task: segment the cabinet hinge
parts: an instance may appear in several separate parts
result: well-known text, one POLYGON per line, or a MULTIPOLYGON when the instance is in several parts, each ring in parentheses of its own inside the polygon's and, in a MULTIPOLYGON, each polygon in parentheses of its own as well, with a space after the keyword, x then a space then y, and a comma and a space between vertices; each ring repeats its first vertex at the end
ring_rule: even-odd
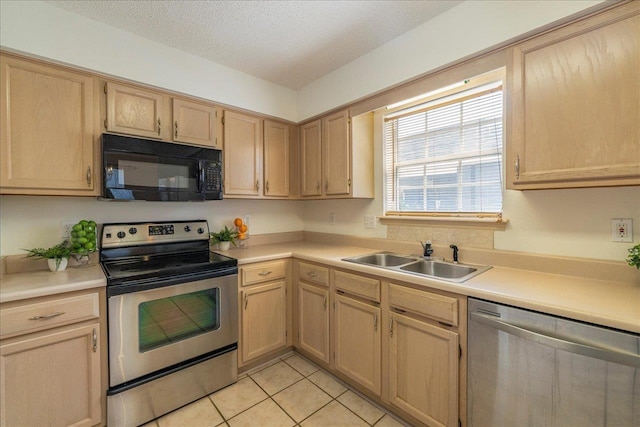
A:
POLYGON ((105 83, 103 89, 104 93, 107 94, 107 83, 105 83))

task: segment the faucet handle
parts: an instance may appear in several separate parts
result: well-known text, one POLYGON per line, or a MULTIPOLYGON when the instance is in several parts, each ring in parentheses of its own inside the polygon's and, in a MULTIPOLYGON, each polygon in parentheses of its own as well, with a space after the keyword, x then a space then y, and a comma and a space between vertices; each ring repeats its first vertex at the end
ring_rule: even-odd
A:
POLYGON ((429 240, 427 240, 423 245, 421 241, 421 243, 423 247, 423 256, 426 257, 431 257, 431 254, 432 256, 434 250, 433 249, 431 246, 431 241, 429 240))

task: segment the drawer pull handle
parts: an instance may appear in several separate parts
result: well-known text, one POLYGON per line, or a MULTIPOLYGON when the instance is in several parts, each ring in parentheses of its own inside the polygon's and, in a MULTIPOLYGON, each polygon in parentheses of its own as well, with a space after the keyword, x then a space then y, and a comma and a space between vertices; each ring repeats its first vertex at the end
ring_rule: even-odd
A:
POLYGON ((264 277, 269 275, 272 274, 272 271, 264 271, 257 274, 261 275, 260 276, 264 277))
POLYGON ((318 273, 314 271, 310 271, 307 273, 308 277, 312 278, 316 278, 318 275, 318 273))
POLYGON ((29 318, 28 320, 45 320, 60 316, 66 314, 66 312, 58 312, 54 313, 46 315, 40 315, 29 318))
POLYGON ((92 338, 92 349, 94 353, 97 351, 97 333, 95 328, 93 329, 92 338))

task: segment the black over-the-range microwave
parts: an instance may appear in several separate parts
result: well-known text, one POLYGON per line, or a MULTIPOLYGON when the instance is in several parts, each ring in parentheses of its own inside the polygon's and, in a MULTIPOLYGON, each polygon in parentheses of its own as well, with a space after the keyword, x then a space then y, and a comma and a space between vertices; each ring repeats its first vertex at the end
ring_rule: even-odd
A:
POLYGON ((175 201, 201 201, 222 199, 222 154, 221 150, 111 134, 104 133, 102 139, 103 181, 102 198, 116 200, 175 201))

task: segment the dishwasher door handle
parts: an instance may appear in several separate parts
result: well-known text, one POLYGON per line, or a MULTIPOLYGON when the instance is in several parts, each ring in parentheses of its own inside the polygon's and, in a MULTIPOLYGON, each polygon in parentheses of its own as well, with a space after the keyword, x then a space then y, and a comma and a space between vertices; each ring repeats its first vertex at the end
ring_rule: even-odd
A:
POLYGON ((569 341, 564 338, 551 336, 516 325, 506 322, 492 315, 476 312, 470 314, 471 319, 481 323, 495 328, 518 337, 544 345, 593 358, 640 368, 640 355, 627 352, 622 352, 618 350, 599 347, 589 344, 569 341))

